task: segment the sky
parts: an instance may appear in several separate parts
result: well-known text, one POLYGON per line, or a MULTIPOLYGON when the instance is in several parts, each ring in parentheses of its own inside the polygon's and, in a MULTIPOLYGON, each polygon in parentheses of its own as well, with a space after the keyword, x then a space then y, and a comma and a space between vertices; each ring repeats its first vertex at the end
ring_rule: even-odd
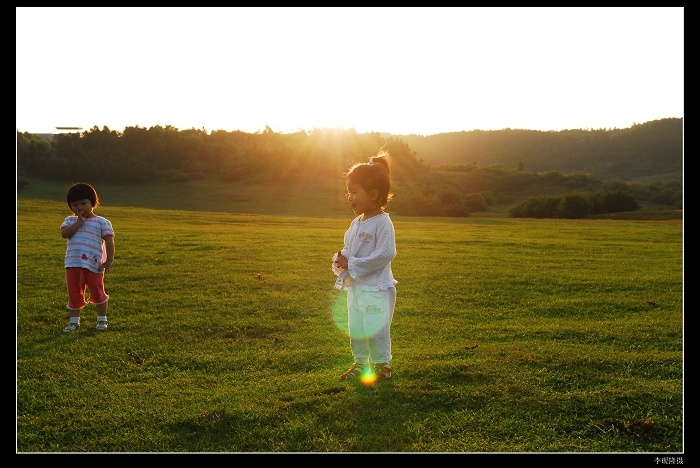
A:
POLYGON ((66 7, 16 7, 16 129, 21 132, 57 133, 56 127, 106 128, 121 132, 127 127, 171 126, 181 130, 262 132, 267 128, 284 133, 339 127, 356 131, 422 135, 477 130, 525 129, 547 131, 626 128, 658 119, 684 117, 684 7, 66 7))

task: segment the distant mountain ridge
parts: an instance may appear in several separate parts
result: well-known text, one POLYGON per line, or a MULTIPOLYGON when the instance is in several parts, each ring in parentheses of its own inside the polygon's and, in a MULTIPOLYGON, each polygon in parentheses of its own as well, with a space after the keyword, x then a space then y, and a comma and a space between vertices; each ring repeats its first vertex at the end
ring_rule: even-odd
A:
POLYGON ((602 180, 633 180, 652 176, 673 180, 682 180, 684 131, 682 118, 667 118, 648 122, 623 129, 543 131, 512 129, 483 131, 479 130, 444 133, 426 136, 416 135, 393 135, 403 141, 429 166, 460 165, 487 166, 497 164, 510 168, 519 168, 531 172, 556 171, 567 174, 583 172, 602 180))

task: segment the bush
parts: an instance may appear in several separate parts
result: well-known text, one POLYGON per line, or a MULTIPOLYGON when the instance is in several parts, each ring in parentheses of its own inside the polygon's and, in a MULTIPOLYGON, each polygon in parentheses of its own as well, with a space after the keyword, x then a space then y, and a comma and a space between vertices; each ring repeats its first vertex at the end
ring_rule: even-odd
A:
POLYGON ((594 193, 590 197, 593 204, 593 210, 592 214, 603 214, 630 211, 635 211, 639 209, 639 204, 635 196, 628 192, 621 190, 614 190, 616 191, 598 192, 594 193))
POLYGON ((578 193, 574 193, 562 196, 540 196, 530 197, 519 204, 512 207, 507 211, 510 217, 552 218, 579 219, 595 214, 601 214, 632 211, 639 210, 639 204, 636 198, 630 193, 620 190, 612 192, 578 193))
POLYGON ((585 195, 578 193, 562 196, 554 212, 554 218, 576 219, 580 219, 590 215, 593 211, 593 203, 585 195))

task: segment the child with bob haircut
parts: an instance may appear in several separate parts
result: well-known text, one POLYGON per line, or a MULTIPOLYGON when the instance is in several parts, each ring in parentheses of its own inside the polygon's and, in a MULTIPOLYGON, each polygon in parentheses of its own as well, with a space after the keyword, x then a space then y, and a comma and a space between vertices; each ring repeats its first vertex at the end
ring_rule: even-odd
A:
POLYGON ((67 190, 67 203, 73 214, 65 218, 60 228, 62 237, 68 240, 64 261, 66 282, 69 299, 67 306, 70 312, 70 323, 62 330, 65 334, 79 329, 81 310, 88 303, 85 299, 85 289, 89 289, 89 302, 96 304, 97 314, 97 330, 107 330, 107 313, 109 296, 104 291, 104 274, 110 272, 115 256, 114 232, 110 221, 92 212, 100 204, 96 190, 88 183, 75 183, 67 190))
POLYGON ((340 380, 348 380, 362 377, 363 382, 367 379, 372 382, 392 377, 390 327, 392 322, 396 299, 396 281, 393 276, 391 262, 396 255, 396 247, 394 225, 385 210, 391 198, 391 175, 388 152, 380 150, 378 154, 367 162, 353 165, 346 174, 347 197, 355 216, 344 236, 344 247, 333 256, 332 270, 338 276, 335 287, 347 291, 348 325, 351 349, 354 360, 352 367, 340 376, 340 380))

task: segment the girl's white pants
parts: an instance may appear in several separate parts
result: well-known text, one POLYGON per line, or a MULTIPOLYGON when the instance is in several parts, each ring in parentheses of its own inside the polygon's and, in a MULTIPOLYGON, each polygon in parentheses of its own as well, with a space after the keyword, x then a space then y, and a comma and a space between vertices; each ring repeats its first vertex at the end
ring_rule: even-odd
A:
POLYGON ((396 299, 396 289, 392 287, 386 290, 376 291, 367 291, 349 287, 347 296, 348 314, 348 327, 352 352, 355 362, 364 364, 369 363, 384 363, 392 360, 391 347, 390 328, 393 317, 396 299))

